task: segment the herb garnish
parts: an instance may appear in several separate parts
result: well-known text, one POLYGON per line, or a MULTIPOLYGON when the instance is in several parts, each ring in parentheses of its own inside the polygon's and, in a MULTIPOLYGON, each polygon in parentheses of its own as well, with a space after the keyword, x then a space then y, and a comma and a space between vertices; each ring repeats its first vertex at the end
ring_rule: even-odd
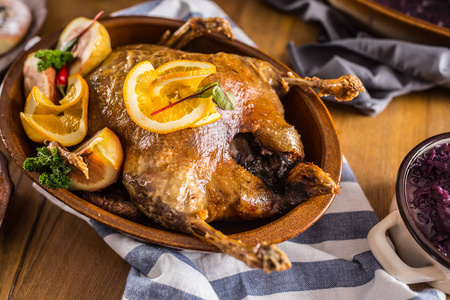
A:
POLYGON ((41 60, 37 63, 38 68, 38 72, 42 72, 51 67, 59 70, 65 65, 73 61, 74 58, 71 52, 67 51, 54 50, 46 49, 38 50, 35 56, 41 60))
POLYGON ((71 168, 65 164, 57 148, 53 148, 53 154, 46 146, 37 148, 37 157, 31 157, 26 159, 23 165, 24 170, 29 171, 33 171, 42 172, 39 178, 39 182, 44 185, 50 188, 56 189, 63 188, 67 189, 72 180, 67 175, 71 170, 71 168))
POLYGON ((38 50, 35 56, 41 60, 37 63, 38 69, 39 73, 49 68, 52 67, 58 71, 56 81, 57 87, 63 97, 65 96, 67 85, 68 73, 68 64, 72 62, 74 59, 73 55, 70 51, 74 48, 79 39, 100 17, 104 13, 101 10, 94 18, 89 24, 89 25, 80 32, 73 38, 62 45, 61 45, 60 49, 52 50, 47 49, 43 50, 38 50))
POLYGON ((223 86, 218 82, 214 82, 200 88, 193 94, 168 105, 152 113, 151 112, 151 117, 159 113, 180 103, 190 99, 197 98, 206 98, 212 96, 212 100, 221 108, 225 110, 233 110, 236 105, 236 100, 232 94, 224 90, 223 86))

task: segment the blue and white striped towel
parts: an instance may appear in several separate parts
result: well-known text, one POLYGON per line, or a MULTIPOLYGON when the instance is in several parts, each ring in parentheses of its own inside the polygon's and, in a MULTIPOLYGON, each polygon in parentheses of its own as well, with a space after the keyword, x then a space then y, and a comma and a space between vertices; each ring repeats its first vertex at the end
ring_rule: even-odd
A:
MULTIPOLYGON (((340 193, 324 216, 315 224, 302 234, 279 245, 292 262, 292 269, 279 273, 267 274, 260 270, 251 269, 239 261, 225 254, 200 252, 188 250, 175 250, 156 245, 142 243, 79 214, 47 194, 53 203, 89 222, 111 248, 127 261, 131 266, 123 297, 125 299, 298 299, 445 299, 445 295, 439 291, 430 289, 417 293, 382 270, 369 249, 366 237, 369 230, 377 223, 377 219, 370 205, 345 160, 340 193)), ((115 15, 143 14, 170 18, 185 19, 197 15, 205 17, 217 16, 228 17, 214 2, 203 0, 159 0, 145 3, 117 13, 115 15)), ((249 38, 235 26, 234 30, 238 39, 242 41, 250 42, 249 38)), ((35 185, 40 192, 45 193, 41 188, 35 185)))

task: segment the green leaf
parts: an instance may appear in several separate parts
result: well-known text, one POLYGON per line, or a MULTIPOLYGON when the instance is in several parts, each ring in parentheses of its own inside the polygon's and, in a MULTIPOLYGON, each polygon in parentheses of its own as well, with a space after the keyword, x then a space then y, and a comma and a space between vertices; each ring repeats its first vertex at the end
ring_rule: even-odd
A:
POLYGON ((62 44, 60 48, 60 51, 65 52, 69 52, 78 41, 79 37, 79 35, 71 40, 62 44))
POLYGON ((206 98, 211 96, 213 92, 214 87, 218 85, 220 83, 216 82, 214 82, 202 87, 200 87, 194 94, 190 96, 192 98, 197 97, 202 98, 206 98))
POLYGON ((236 105, 236 101, 234 97, 231 93, 225 91, 219 82, 214 82, 198 89, 195 93, 191 95, 181 99, 158 110, 150 114, 153 116, 180 103, 190 99, 197 98, 206 98, 212 96, 212 100, 221 108, 225 110, 233 110, 236 105))
POLYGON ((225 110, 233 110, 236 106, 236 101, 234 97, 231 93, 225 91, 222 86, 218 83, 213 89, 212 93, 213 97, 213 101, 221 108, 225 110))

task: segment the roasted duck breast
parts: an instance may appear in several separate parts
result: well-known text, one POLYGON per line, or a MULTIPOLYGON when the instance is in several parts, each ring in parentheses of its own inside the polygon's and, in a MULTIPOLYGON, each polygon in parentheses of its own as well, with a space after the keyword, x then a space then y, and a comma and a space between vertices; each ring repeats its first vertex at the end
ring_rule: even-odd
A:
POLYGON ((211 54, 190 53, 156 45, 130 45, 116 49, 102 65, 88 77, 90 94, 89 113, 89 129, 90 135, 105 127, 112 129, 119 137, 124 148, 125 158, 123 170, 123 183, 135 205, 147 216, 169 228, 195 235, 217 246, 223 251, 244 261, 252 267, 261 267, 268 271, 284 269, 290 265, 282 253, 274 246, 267 245, 251 247, 230 239, 205 223, 214 220, 258 219, 280 214, 312 196, 337 193, 339 188, 332 179, 318 167, 304 161, 303 145, 296 130, 284 120, 284 111, 280 99, 289 89, 282 79, 281 72, 268 63, 252 58, 223 53, 211 54), (209 62, 216 66, 217 72, 204 79, 202 85, 217 81, 236 98, 237 104, 235 110, 225 111, 221 110, 222 118, 211 124, 195 128, 186 129, 167 134, 158 134, 146 131, 134 123, 127 113, 123 98, 123 84, 128 73, 137 63, 147 60, 157 67, 169 61, 183 59, 209 62))

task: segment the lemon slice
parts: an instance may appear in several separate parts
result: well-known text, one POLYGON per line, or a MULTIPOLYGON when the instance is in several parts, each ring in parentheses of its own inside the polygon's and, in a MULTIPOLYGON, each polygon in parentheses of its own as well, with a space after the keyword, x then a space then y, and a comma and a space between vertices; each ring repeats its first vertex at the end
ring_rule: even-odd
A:
POLYGON ((167 133, 186 128, 195 123, 204 117, 209 113, 211 99, 207 98, 195 98, 185 101, 154 115, 151 114, 171 104, 187 95, 193 94, 197 88, 196 83, 202 80, 206 75, 193 78, 189 77, 178 77, 156 80, 158 73, 154 69, 151 63, 146 61, 137 65, 130 71, 125 80, 123 94, 126 107, 128 113, 135 123, 146 130, 157 133, 167 133))
POLYGON ((166 63, 158 67, 156 70, 159 77, 166 76, 175 73, 183 73, 182 77, 183 76, 190 76, 201 75, 206 76, 215 73, 216 69, 215 65, 205 62, 196 61, 188 60, 175 60, 166 63))
POLYGON ((29 138, 34 141, 40 143, 46 140, 58 141, 64 146, 66 147, 75 145, 81 142, 84 138, 87 132, 87 113, 89 93, 87 87, 83 89, 83 94, 80 100, 68 107, 60 114, 38 114, 20 113, 21 120, 24 125, 24 128, 32 128, 33 130, 32 134, 27 133, 29 138))

